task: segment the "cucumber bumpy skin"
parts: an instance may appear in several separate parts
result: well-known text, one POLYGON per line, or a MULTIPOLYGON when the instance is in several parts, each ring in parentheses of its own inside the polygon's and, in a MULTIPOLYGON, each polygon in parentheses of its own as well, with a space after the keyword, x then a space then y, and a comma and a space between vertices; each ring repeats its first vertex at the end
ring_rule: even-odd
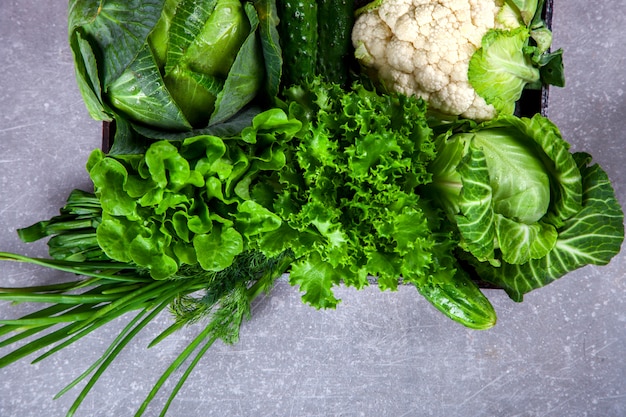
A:
POLYGON ((345 86, 349 80, 349 68, 346 62, 348 58, 352 53, 352 46, 351 35, 355 17, 355 0, 318 0, 319 48, 317 62, 317 71, 328 80, 345 86))
POLYGON ((494 308, 475 282, 470 279, 466 274, 461 271, 457 272, 452 280, 441 282, 431 282, 417 286, 418 291, 436 308, 441 312, 453 320, 469 328, 479 330, 485 330, 491 328, 496 324, 497 318, 494 308))
POLYGON ((283 56, 283 73, 282 84, 287 87, 296 84, 300 84, 305 80, 313 77, 316 73, 318 42, 318 6, 316 0, 278 0, 277 5, 279 20, 278 26, 283 56))

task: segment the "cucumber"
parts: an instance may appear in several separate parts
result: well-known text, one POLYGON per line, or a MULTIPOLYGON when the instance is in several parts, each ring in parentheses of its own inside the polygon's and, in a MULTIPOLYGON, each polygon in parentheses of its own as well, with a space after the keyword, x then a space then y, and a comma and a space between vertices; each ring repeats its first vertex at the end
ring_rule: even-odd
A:
POLYGON ((283 57, 283 63, 282 86, 288 87, 294 84, 301 84, 308 79, 320 75, 328 81, 345 86, 349 79, 349 59, 352 54, 351 34, 355 16, 355 0, 277 0, 279 23, 278 27, 283 57))
POLYGON ((316 73, 318 38, 318 6, 316 0, 277 0, 279 22, 278 27, 283 56, 283 69, 282 82, 285 87, 295 84, 300 84, 307 79, 313 78, 316 73))
POLYGON ((417 286, 418 291, 436 308, 441 312, 453 320, 469 328, 480 330, 489 329, 495 325, 497 319, 495 310, 487 298, 482 292, 476 283, 463 271, 459 269, 451 279, 445 279, 426 283, 417 286))
POLYGON ((355 0, 318 0, 318 19, 319 33, 317 67, 317 71, 329 81, 346 86, 349 76, 349 58, 352 52, 351 34, 355 17, 355 0))

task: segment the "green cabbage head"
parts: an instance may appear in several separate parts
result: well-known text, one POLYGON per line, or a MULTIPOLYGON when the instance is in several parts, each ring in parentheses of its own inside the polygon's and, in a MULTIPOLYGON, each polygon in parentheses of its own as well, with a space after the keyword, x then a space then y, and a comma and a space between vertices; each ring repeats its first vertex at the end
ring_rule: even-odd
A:
POLYGON ((234 0, 105 0, 98 2, 82 0, 72 0, 69 11, 69 35, 79 87, 92 116, 99 120, 123 120, 135 125, 161 131, 182 132, 214 125, 226 121, 239 112, 254 99, 265 85, 266 73, 261 35, 269 25, 266 19, 271 15, 266 7, 272 2, 261 0, 254 3, 234 0))
POLYGON ((562 139, 557 127, 546 118, 538 115, 530 119, 507 116, 482 124, 463 132, 440 137, 438 159, 430 166, 433 174, 432 194, 446 210, 449 216, 458 226, 462 239, 462 246, 477 258, 498 265, 501 260, 509 263, 520 264, 544 257, 555 245, 558 235, 558 228, 572 215, 580 210, 582 189, 580 174, 568 144, 562 139))
POLYGON ((591 164, 591 157, 583 152, 571 153, 555 124, 538 113, 531 118, 506 116, 478 125, 467 121, 437 136, 437 158, 428 166, 434 180, 423 188, 423 195, 441 208, 456 227, 460 240, 458 256, 466 267, 482 280, 504 289, 515 301, 522 301, 523 294, 548 284, 574 270, 587 265, 605 265, 619 252, 624 238, 623 212, 607 175, 598 164, 591 164))

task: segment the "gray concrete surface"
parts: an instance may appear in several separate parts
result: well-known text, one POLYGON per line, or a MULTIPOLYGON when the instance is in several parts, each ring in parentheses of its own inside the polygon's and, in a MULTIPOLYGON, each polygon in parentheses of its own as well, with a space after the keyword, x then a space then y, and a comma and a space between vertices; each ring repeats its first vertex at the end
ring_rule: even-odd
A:
MULTIPOLYGON (((621 253, 608 267, 584 267, 551 285, 527 295, 523 303, 512 303, 502 291, 486 291, 500 316, 498 326, 486 332, 470 331, 445 319, 407 286, 396 293, 382 293, 374 287, 360 292, 341 288, 342 304, 334 311, 316 311, 301 304, 297 291, 281 281, 270 298, 256 302, 252 320, 243 325, 240 342, 234 346, 216 345, 207 353, 171 407, 170 416, 439 416, 443 417, 506 416, 534 417, 563 416, 626 416, 626 253, 621 253)), ((100 124, 89 118, 75 85, 71 56, 66 43, 66 1, 0 1, 0 249, 45 257, 45 244, 21 244, 14 230, 56 214, 71 189, 90 186, 83 167, 90 150, 100 145, 100 124)), ((589 3, 583 0, 555 0, 554 45, 566 49, 567 88, 552 90, 549 113, 575 150, 591 152, 610 175, 621 203, 626 206, 626 177, 624 155, 626 120, 626 1, 589 3)), ((0 370, 0 417, 62 416, 78 393, 77 389, 54 401, 53 396, 95 360, 125 322, 121 320, 43 362, 32 366, 25 360, 0 370)), ((130 346, 96 386, 76 416, 131 416, 157 377, 199 329, 192 326, 150 351, 144 347, 170 320, 164 314, 130 346)), ((48 283, 67 279, 67 275, 4 262, 0 266, 0 286, 48 283)), ((29 310, 30 306, 1 303, 0 318, 12 318, 29 310)), ((158 407, 152 407, 145 415, 158 415, 158 407)), ((159 396, 155 405, 163 404, 165 397, 159 396)))

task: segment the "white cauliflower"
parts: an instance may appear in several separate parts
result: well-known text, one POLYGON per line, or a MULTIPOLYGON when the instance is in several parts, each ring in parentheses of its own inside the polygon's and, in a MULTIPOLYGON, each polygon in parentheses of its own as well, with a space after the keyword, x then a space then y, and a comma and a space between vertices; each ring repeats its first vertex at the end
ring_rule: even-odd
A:
MULTIPOLYGON (((499 112, 474 90, 468 79, 468 67, 473 54, 480 48, 483 38, 491 29, 511 27, 511 9, 503 10, 504 0, 378 0, 360 10, 353 28, 352 39, 358 60, 387 89, 409 95, 416 95, 428 100, 430 108, 449 115, 456 115, 477 120, 489 120, 499 112), (506 21, 498 18, 500 12, 507 15, 506 21)), ((537 80, 525 80, 524 83, 537 80)))

